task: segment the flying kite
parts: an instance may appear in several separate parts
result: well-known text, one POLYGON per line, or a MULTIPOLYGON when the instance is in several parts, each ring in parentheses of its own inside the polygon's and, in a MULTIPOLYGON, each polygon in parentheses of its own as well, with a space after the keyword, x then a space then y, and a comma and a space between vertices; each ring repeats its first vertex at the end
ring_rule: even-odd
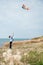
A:
POLYGON ((24 4, 23 3, 22 8, 26 10, 30 10, 29 7, 28 7, 24 4))

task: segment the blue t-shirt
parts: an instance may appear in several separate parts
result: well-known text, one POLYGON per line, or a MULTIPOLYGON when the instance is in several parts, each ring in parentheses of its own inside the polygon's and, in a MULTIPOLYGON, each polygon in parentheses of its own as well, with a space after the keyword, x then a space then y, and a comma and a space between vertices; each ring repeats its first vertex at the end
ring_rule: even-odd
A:
POLYGON ((12 42, 14 41, 14 38, 12 37, 9 38, 11 43, 12 42))

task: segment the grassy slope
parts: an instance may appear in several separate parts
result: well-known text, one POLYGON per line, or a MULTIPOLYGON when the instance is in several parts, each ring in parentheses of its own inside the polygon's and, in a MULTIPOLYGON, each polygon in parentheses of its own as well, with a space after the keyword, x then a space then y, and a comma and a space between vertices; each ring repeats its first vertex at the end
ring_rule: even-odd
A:
MULTIPOLYGON (((21 53, 22 57, 21 62, 25 63, 23 64, 25 65, 29 65, 27 64, 34 65, 43 65, 43 35, 42 37, 34 38, 31 40, 22 41, 18 42, 13 42, 12 49, 12 53, 15 54, 16 53, 16 49, 20 49, 19 50, 21 53)), ((9 47, 9 43, 7 43, 1 48, 0 49, 0 62, 3 63, 4 61, 2 55, 2 53, 8 49, 9 47)), ((0 63, 0 65, 1 65, 1 64, 0 63)))

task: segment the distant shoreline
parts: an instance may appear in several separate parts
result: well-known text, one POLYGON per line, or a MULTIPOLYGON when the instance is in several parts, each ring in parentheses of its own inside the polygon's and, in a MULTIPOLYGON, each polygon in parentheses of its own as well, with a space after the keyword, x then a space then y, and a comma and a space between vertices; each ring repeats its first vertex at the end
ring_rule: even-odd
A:
MULTIPOLYGON (((7 38, 0 38, 0 47, 1 47, 5 44, 3 43, 9 42, 9 39, 7 38)), ((21 39, 17 38, 17 40, 15 37, 14 42, 18 41, 16 42, 20 41, 29 40, 26 38, 19 38, 21 39)))
MULTIPOLYGON (((31 43, 35 43, 43 41, 43 36, 39 37, 38 37, 30 39, 20 39, 22 38, 18 39, 14 39, 13 43, 19 43, 17 42, 21 43, 25 43, 26 42, 31 43)), ((9 39, 3 39, 5 38, 1 39, 0 40, 0 46, 1 48, 4 44, 9 43, 9 39)))

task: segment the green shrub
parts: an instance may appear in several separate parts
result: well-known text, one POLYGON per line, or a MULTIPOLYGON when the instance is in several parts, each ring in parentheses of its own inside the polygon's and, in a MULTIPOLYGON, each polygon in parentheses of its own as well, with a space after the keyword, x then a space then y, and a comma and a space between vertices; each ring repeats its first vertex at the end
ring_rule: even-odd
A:
POLYGON ((25 63, 32 65, 43 65, 43 53, 38 54, 36 51, 29 51, 31 52, 26 54, 28 55, 23 55, 21 60, 24 64, 25 63))

